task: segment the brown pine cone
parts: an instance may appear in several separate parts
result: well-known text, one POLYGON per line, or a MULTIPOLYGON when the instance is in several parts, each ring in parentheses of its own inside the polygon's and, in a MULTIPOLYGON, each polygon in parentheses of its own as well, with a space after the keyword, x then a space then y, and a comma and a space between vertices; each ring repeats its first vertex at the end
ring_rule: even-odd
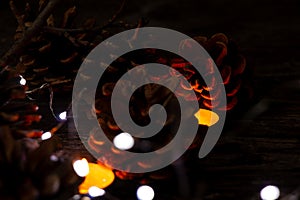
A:
POLYGON ((29 127, 32 123, 39 122, 42 117, 35 112, 39 109, 35 104, 26 97, 27 86, 23 85, 25 80, 14 70, 9 68, 0 72, 0 90, 1 94, 0 101, 0 125, 9 125, 12 130, 14 135, 16 138, 29 137, 37 137, 41 136, 42 132, 40 131, 30 129, 29 127))
MULTIPOLYGON (((224 110, 232 110, 237 104, 239 100, 238 99, 248 100, 252 98, 252 89, 249 83, 249 71, 246 72, 246 59, 239 51, 238 47, 234 41, 228 39, 226 35, 222 33, 218 33, 209 38, 200 36, 193 38, 200 43, 211 56, 213 60, 207 60, 205 68, 206 68, 208 79, 212 81, 206 85, 201 79, 198 74, 194 73, 188 78, 195 87, 194 90, 198 93, 201 106, 205 108, 212 109, 212 101, 214 101, 215 105, 218 105, 219 85, 221 84, 225 86, 227 98, 227 107, 217 107, 217 109, 224 110), (223 83, 217 83, 214 76, 213 61, 217 66, 223 80, 223 83), (209 96, 209 91, 213 95, 209 96)), ((182 59, 173 59, 170 64, 183 73, 191 72, 192 66, 187 62, 182 59)), ((186 40, 181 43, 180 49, 188 50, 190 48, 192 52, 193 47, 192 41, 186 40)))
MULTIPOLYGON (((132 27, 133 26, 122 22, 118 22, 111 26, 96 26, 96 22, 95 18, 88 18, 82 22, 78 22, 77 18, 77 10, 76 6, 66 3, 62 5, 63 8, 54 11, 47 20, 45 27, 42 28, 40 33, 31 39, 31 40, 17 61, 17 67, 25 79, 29 81, 28 85, 30 89, 41 85, 45 83, 56 83, 62 81, 65 83, 60 85, 60 87, 54 87, 57 92, 62 91, 71 91, 72 89, 73 81, 82 62, 86 55, 101 41, 119 31, 118 29, 124 30, 132 27), (59 19, 62 14, 63 19, 59 19), (64 10, 63 13, 59 10, 64 10)), ((15 40, 22 38, 24 31, 32 26, 33 22, 48 2, 44 0, 40 0, 36 2, 27 3, 23 0, 19 2, 15 2, 20 8, 18 9, 19 13, 16 17, 22 19, 22 24, 16 29, 15 40)))
MULTIPOLYGON (((207 51, 210 55, 212 59, 206 61, 205 68, 211 82, 206 85, 201 77, 190 64, 183 59, 169 53, 153 49, 140 50, 139 52, 130 53, 123 56, 115 62, 111 64, 105 75, 105 79, 101 82, 98 88, 98 94, 96 98, 96 103, 95 107, 99 122, 104 131, 111 140, 121 131, 117 124, 115 124, 110 108, 110 97, 114 87, 119 78, 130 69, 138 65, 145 63, 159 63, 171 66, 184 75, 191 85, 187 86, 182 84, 176 92, 184 97, 187 101, 199 101, 201 107, 211 110, 213 106, 211 102, 218 103, 219 86, 224 84, 227 97, 227 107, 218 107, 215 109, 226 110, 231 110, 235 108, 238 103, 242 103, 242 99, 251 99, 251 88, 248 83, 249 79, 246 69, 246 61, 243 55, 240 54, 237 46, 233 41, 228 39, 226 35, 219 33, 208 39, 205 37, 196 37, 195 40, 201 44, 207 51), (223 79, 222 83, 217 83, 214 77, 215 73, 213 66, 214 61, 223 79), (198 99, 191 99, 185 92, 189 90, 194 90, 197 95, 198 99)), ((129 108, 133 119, 143 125, 143 120, 147 119, 148 109, 153 103, 162 103, 166 98, 159 88, 153 89, 151 85, 139 89, 140 94, 139 98, 132 96, 129 108), (137 112, 141 115, 136 115, 137 112)), ((103 145, 103 142, 98 139, 96 135, 91 133, 89 143, 93 149, 97 150, 98 146, 103 145)), ((122 179, 132 179, 134 178, 141 179, 144 177, 138 177, 128 173, 116 172, 117 176, 122 179)), ((164 142, 163 138, 153 138, 149 143, 152 149, 164 142)), ((190 48, 190 54, 195 53, 189 40, 184 40, 178 50, 185 48, 190 48)), ((153 79, 162 79, 169 78, 177 74, 163 74, 159 77, 153 77, 153 79)), ((150 173, 150 179, 154 179, 150 173)), ((202 127, 204 132, 207 130, 202 127)), ((138 73, 144 73, 142 70, 138 73)), ((138 150, 133 147, 133 150, 138 150)), ((136 143, 140 142, 138 139, 136 143)), ((122 110, 120 113, 124 113, 122 110)))
POLYGON ((72 196, 77 190, 78 185, 84 180, 77 176, 72 167, 72 156, 68 155, 61 154, 61 145, 58 138, 54 136, 50 139, 43 141, 40 138, 42 132, 31 128, 32 124, 39 121, 41 116, 36 114, 37 106, 30 100, 26 96, 26 92, 27 86, 21 81, 22 79, 16 71, 8 67, 6 68, 1 68, 0 77, 0 91, 1 95, 0 100, 0 199, 17 199, 26 200, 45 199, 51 197, 59 199, 65 199, 72 196))
MULTIPOLYGON (((30 43, 26 48, 23 55, 21 55, 17 66, 26 80, 30 81, 28 86, 31 88, 39 86, 45 83, 49 83, 61 80, 73 79, 84 57, 95 46, 92 42, 96 35, 89 32, 83 33, 71 33, 65 32, 62 30, 74 28, 76 14, 77 12, 76 7, 72 7, 66 10, 63 17, 62 22, 58 23, 56 22, 54 14, 49 17, 47 21, 47 27, 37 36, 31 39, 30 43)), ((32 21, 37 17, 37 12, 33 12, 32 5, 27 3, 23 16, 24 23, 28 28, 32 25, 32 21)), ((78 29, 90 29, 94 27, 95 23, 95 19, 91 18, 86 20, 78 29)), ((15 40, 19 39, 22 35, 24 30, 19 26, 16 31, 15 40)), ((70 90, 72 82, 70 81, 69 85, 66 85, 66 89, 70 90)), ((44 1, 40 0, 40 7, 42 7, 44 1)))

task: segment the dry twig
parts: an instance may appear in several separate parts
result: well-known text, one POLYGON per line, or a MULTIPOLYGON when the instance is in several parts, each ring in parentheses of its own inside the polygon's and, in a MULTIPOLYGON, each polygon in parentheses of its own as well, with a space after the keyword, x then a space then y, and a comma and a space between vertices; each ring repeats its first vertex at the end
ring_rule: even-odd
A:
POLYGON ((10 0, 9 4, 10 6, 10 8, 16 19, 18 23, 20 29, 23 31, 25 30, 24 20, 23 15, 22 16, 17 8, 16 8, 14 0, 10 0))
POLYGON ((113 15, 104 25, 92 28, 93 29, 79 28, 72 29, 66 28, 62 28, 46 26, 45 25, 44 30, 48 32, 61 34, 62 33, 78 33, 95 32, 100 32, 106 28, 111 27, 113 27, 113 24, 119 15, 122 11, 125 5, 126 1, 127 0, 123 0, 119 8, 113 15))
POLYGON ((113 23, 117 18, 123 9, 125 4, 126 0, 122 0, 122 2, 119 8, 115 13, 107 22, 108 23, 106 23, 102 26, 102 30, 103 29, 107 27, 113 23))
POLYGON ((43 27, 45 22, 52 12, 55 7, 60 1, 61 0, 50 0, 47 5, 39 15, 33 23, 32 26, 25 31, 23 37, 14 43, 12 46, 4 55, 0 60, 0 66, 4 67, 5 66, 9 64, 14 64, 15 60, 22 52, 27 45, 31 42, 31 38, 32 38, 38 34, 39 34, 43 27))

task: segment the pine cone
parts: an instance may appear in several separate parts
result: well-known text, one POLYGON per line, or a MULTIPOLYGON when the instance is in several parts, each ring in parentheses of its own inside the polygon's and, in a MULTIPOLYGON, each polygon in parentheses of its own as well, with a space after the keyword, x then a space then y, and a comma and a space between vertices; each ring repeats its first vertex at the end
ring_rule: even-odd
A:
POLYGON ((6 67, 0 73, 0 91, 1 95, 0 100, 0 199, 20 199, 25 200, 44 199, 52 197, 59 199, 66 199, 74 194, 77 190, 78 186, 83 180, 77 176, 72 167, 72 157, 69 155, 64 155, 61 149, 61 145, 57 137, 53 136, 50 140, 40 141, 41 131, 34 130, 30 127, 33 123, 38 122, 42 117, 36 113, 38 108, 33 102, 26 97, 26 92, 27 86, 23 86, 22 77, 16 71, 6 67))
MULTIPOLYGON (((96 22, 95 18, 89 18, 84 20, 79 26, 77 20, 77 10, 76 6, 71 5, 64 13, 60 13, 59 11, 53 12, 47 20, 46 25, 37 36, 32 38, 28 46, 24 49, 23 54, 19 58, 17 66, 24 78, 29 81, 28 85, 31 89, 46 83, 56 83, 62 81, 68 84, 61 84, 59 88, 58 87, 54 88, 57 92, 62 91, 71 91, 75 77, 79 68, 87 54, 99 43, 104 39, 112 35, 120 29, 123 30, 133 26, 123 22, 116 23, 111 27, 107 25, 102 27, 96 26, 96 22), (63 19, 59 20, 57 16, 59 16, 63 14, 63 19)), ((25 3, 25 9, 21 6, 21 10, 23 10, 20 15, 25 27, 19 26, 16 31, 15 40, 22 38, 24 31, 32 26, 33 22, 48 2, 44 0, 39 0, 39 5, 35 5, 34 2, 29 3, 25 3)))
MULTIPOLYGON (((105 131, 114 135, 120 131, 119 127, 115 123, 110 110, 110 98, 115 84, 121 76, 129 70, 137 65, 145 63, 151 63, 155 62, 168 65, 182 73, 192 86, 186 86, 180 83, 180 87, 176 92, 187 100, 192 101, 199 101, 201 107, 211 110, 213 101, 219 110, 231 110, 240 102, 242 106, 244 102, 249 102, 252 94, 252 89, 249 83, 249 72, 246 68, 246 62, 244 56, 240 54, 237 46, 234 41, 229 40, 226 35, 219 33, 214 35, 210 39, 200 36, 195 38, 208 52, 212 58, 204 62, 208 78, 211 82, 206 85, 201 77, 195 70, 191 64, 183 59, 179 58, 172 54, 158 50, 152 49, 142 50, 126 54, 113 63, 109 67, 105 74, 104 78, 100 84, 96 104, 96 110, 99 118, 99 122, 105 131), (220 95, 219 89, 220 85, 224 85, 227 97, 227 107, 218 107, 219 100, 218 95, 220 95), (214 61, 223 79, 222 83, 217 83, 215 77, 215 72, 213 66, 214 61), (197 95, 197 99, 191 99, 187 94, 187 90, 194 90, 197 95)), ((161 91, 163 90, 152 86, 146 86, 139 89, 140 94, 138 98, 132 97, 131 105, 129 109, 134 120, 140 124, 146 124, 150 122, 147 117, 149 107, 154 103, 160 103, 164 104, 164 101, 168 95, 168 91, 161 91)), ((190 51, 195 57, 199 56, 193 50, 193 43, 190 39, 182 41, 179 50, 190 51)), ((152 77, 159 79, 166 79, 163 73, 160 77, 152 77)), ((177 75, 167 74, 167 78, 171 76, 177 75)), ((139 73, 146 73, 141 69, 139 73)), ((137 74, 136 77, 144 77, 137 74)))
POLYGON ((0 75, 0 90, 1 94, 0 101, 0 125, 9 125, 13 132, 15 138, 30 137, 39 137, 42 133, 39 131, 29 129, 30 125, 35 122, 39 122, 42 117, 35 112, 39 109, 34 103, 26 98, 26 92, 27 86, 20 84, 20 82, 25 80, 14 70, 10 68, 6 70, 4 69, 0 75))
MULTIPOLYGON (((64 12, 62 21, 59 24, 55 16, 61 13, 53 13, 48 19, 45 28, 35 37, 31 38, 31 40, 24 50, 24 54, 20 56, 17 66, 24 78, 30 82, 28 84, 30 88, 42 85, 42 84, 55 82, 61 80, 70 80, 70 84, 64 84, 65 88, 61 86, 60 90, 63 89, 69 90, 73 86, 71 81, 75 78, 76 73, 84 58, 95 45, 93 42, 95 40, 96 34, 88 30, 92 29, 96 23, 94 18, 87 19, 81 26, 75 28, 78 30, 86 30, 88 31, 69 32, 66 30, 74 29, 77 10, 75 6, 72 6, 64 12)), ((31 27, 34 21, 47 2, 48 1, 40 0, 38 6, 33 4, 26 3, 25 9, 22 13, 22 18, 26 27, 24 29, 20 24, 16 31, 15 40, 20 39, 26 29, 31 27)))
MULTIPOLYGON (((154 49, 146 49, 127 54, 123 56, 109 66, 99 88, 95 107, 99 122, 103 130, 111 140, 121 131, 113 119, 110 107, 110 97, 116 83, 120 77, 130 69, 138 65, 146 63, 159 63, 171 66, 183 74, 187 80, 191 83, 192 87, 180 84, 180 88, 175 91, 189 101, 199 101, 201 107, 211 110, 213 106, 211 102, 218 103, 219 88, 220 84, 225 86, 228 103, 226 107, 218 107, 215 109, 228 110, 232 110, 238 103, 243 103, 244 99, 249 100, 251 97, 251 88, 249 84, 249 77, 244 56, 240 54, 237 45, 224 34, 218 33, 208 39, 205 37, 196 37, 195 40, 201 44, 208 52, 212 58, 202 63, 206 63, 205 67, 211 83, 205 84, 202 77, 198 74, 190 63, 181 58, 169 53, 154 49), (213 68, 214 61, 223 79, 222 83, 217 83, 215 77, 215 72, 213 68), (197 95, 197 99, 192 99, 186 95, 186 90, 194 90, 197 95), (215 95, 211 97, 210 93, 215 95)), ((168 99, 168 92, 161 87, 147 86, 139 88, 139 95, 132 96, 129 108, 133 120, 139 124, 147 124, 149 107, 155 103, 159 103, 164 104, 164 100, 168 99)), ((173 138, 172 135, 163 139, 153 137, 147 142, 152 148, 156 148, 163 143, 173 138)), ((183 40, 178 50, 190 51, 195 57, 199 56, 194 52, 192 47, 193 43, 191 40, 183 40)), ((146 177, 137 177, 132 174, 117 171, 116 175, 122 179, 134 179, 132 178, 142 179, 146 177)), ((97 145, 102 145, 101 141, 97 140, 97 135, 91 133, 89 144, 93 148, 97 149, 97 145)), ((170 78, 171 74, 163 74, 159 77, 152 77, 155 79, 161 79, 170 78)), ((155 173, 149 175, 150 180, 155 178, 155 173)), ((146 73, 141 69, 138 73, 146 73)), ((137 147, 140 141, 136 140, 137 147)), ((133 147, 135 151, 141 150, 133 147)), ((136 77, 144 77, 137 74, 136 77)), ((172 118, 168 121, 175 121, 172 118)), ((199 136, 196 140, 201 140, 199 136)), ((163 178, 168 176, 160 176, 163 178)), ((202 127, 204 132, 206 130, 202 127)))
MULTIPOLYGON (((225 34, 218 33, 209 38, 200 36, 193 38, 203 46, 210 55, 213 60, 204 60, 207 79, 212 81, 209 84, 205 84, 200 74, 198 74, 191 64, 183 59, 166 52, 154 49, 139 50, 139 51, 127 54, 110 65, 104 77, 108 82, 104 83, 102 89, 103 96, 109 96, 112 92, 115 83, 122 75, 135 66, 145 63, 159 63, 171 66, 180 72, 190 82, 191 86, 187 86, 180 84, 181 87, 176 90, 177 94, 183 96, 186 100, 191 101, 198 100, 202 108, 212 110, 212 101, 216 108, 216 109, 225 110, 231 110, 237 106, 238 102, 246 108, 245 104, 249 103, 252 97, 251 76, 249 68, 246 68, 246 59, 240 52, 237 45, 233 40, 229 40, 225 34), (220 85, 224 85, 227 97, 227 106, 223 107, 218 107, 219 101, 218 95, 220 95, 219 89, 220 85), (215 77, 215 72, 213 66, 213 62, 215 63, 223 79, 221 83, 217 83, 215 77), (194 90, 197 95, 197 99, 191 99, 187 92, 189 90, 194 90)), ((179 51, 183 50, 196 57, 198 56, 193 49, 193 41, 188 39, 183 41, 182 41, 179 47, 179 51)), ((176 76, 176 74, 172 75, 169 74, 158 77, 152 77, 155 79, 164 79, 171 76, 176 76)), ((162 95, 157 95, 151 98, 162 98, 162 95)), ((102 98, 100 94, 99 101, 102 98)), ((144 93, 148 93, 146 89, 144 93)))
MULTIPOLYGON (((196 73, 191 64, 182 59, 168 53, 151 49, 141 50, 143 56, 133 56, 129 54, 120 58, 110 66, 104 79, 100 84, 101 89, 97 98, 102 101, 96 105, 96 109, 100 123, 103 129, 106 130, 111 140, 120 130, 113 120, 110 109, 110 97, 112 88, 120 76, 136 65, 147 63, 156 62, 168 65, 177 69, 188 79, 193 87, 181 85, 180 95, 191 101, 200 101, 201 107, 205 108, 212 109, 212 101, 218 105, 219 85, 222 84, 225 86, 228 103, 226 107, 217 107, 217 109, 230 110, 235 107, 241 98, 248 99, 252 93, 245 76, 246 64, 245 58, 239 52, 236 44, 221 33, 213 35, 211 38, 201 37, 194 38, 209 52, 213 60, 207 60, 206 69, 211 83, 205 84, 200 76, 196 73), (223 79, 223 83, 217 83, 214 78, 215 73, 212 67, 213 62, 215 62, 220 72, 223 79), (184 93, 187 90, 194 90, 197 94, 198 99, 192 99, 184 93), (243 92, 246 88, 247 92, 243 92)), ((59 30, 75 28, 76 7, 71 6, 64 14, 64 18, 58 27, 54 14, 49 17, 47 21, 48 30, 44 30, 37 36, 31 39, 30 45, 24 50, 25 54, 21 56, 17 68, 30 83, 29 87, 35 87, 46 82, 51 83, 61 80, 71 80, 69 85, 66 85, 65 89, 70 90, 72 86, 72 82, 83 59, 96 44, 95 39, 97 35, 89 31, 82 32, 72 31, 58 32, 57 27, 59 30)), ((154 102, 164 102, 165 97, 170 94, 165 90, 162 96, 161 88, 142 87, 137 98, 133 97, 131 106, 129 108, 135 120, 141 124, 145 124, 149 121, 148 117, 148 108, 154 102), (153 91, 157 90, 159 95, 149 96, 149 90, 153 91)), ((38 12, 34 12, 30 5, 27 2, 23 17, 25 29, 31 26, 33 21, 36 17, 38 12)), ((87 30, 92 29, 95 24, 95 19, 89 19, 78 29, 87 30)), ((91 133, 89 144, 96 148, 103 141, 98 141, 96 136, 91 133)), ((8 116, 4 114, 0 116, 7 121, 17 122, 19 119, 17 115, 8 116)), ((189 40, 184 40, 178 49, 187 49, 192 46, 189 40)), ((162 141, 155 138, 150 143, 151 148, 158 148, 162 141)), ((57 188, 51 192, 45 193, 37 188, 38 193, 44 195, 52 195, 62 190, 57 188)), ((49 178, 46 182, 62 181, 61 177, 55 173, 55 176, 49 178)), ((24 27, 19 26, 15 38, 19 39, 24 31, 24 27)), ((40 11, 43 7, 46 1, 40 0, 39 9, 40 11)), ((35 118, 31 117, 27 125, 34 121, 39 121, 35 118)), ((24 93, 16 93, 16 96, 21 95, 25 98, 24 93)), ((152 78, 164 78, 163 74, 159 77, 152 78)), ((35 184, 40 181, 31 181, 35 184)), ((172 139, 171 135, 166 140, 172 139)), ((171 121, 176 119, 171 117, 171 121)), ((19 131, 19 127, 15 130, 19 131)))
MULTIPOLYGON (((214 60, 206 60, 206 68, 208 79, 212 81, 205 85, 197 73, 192 73, 188 78, 194 85, 198 94, 199 98, 198 100, 201 101, 201 106, 205 108, 212 109, 212 100, 215 104, 219 110, 232 110, 237 104, 239 99, 244 101, 252 98, 252 90, 251 85, 249 82, 249 69, 246 69, 246 59, 239 51, 238 47, 234 41, 228 39, 226 35, 222 33, 218 33, 209 38, 200 36, 193 38, 202 45, 214 60), (218 88, 220 84, 224 85, 225 87, 227 98, 227 107, 218 107, 219 102, 218 97, 220 93, 218 88), (213 61, 217 66, 219 71, 223 79, 223 83, 217 83, 214 76, 213 61), (214 95, 209 96, 209 92, 214 95)), ((183 74, 191 71, 192 67, 190 64, 182 59, 173 59, 171 65, 180 70, 183 74)), ((186 50, 190 48, 192 52, 193 43, 189 40, 184 40, 179 48, 186 50)))

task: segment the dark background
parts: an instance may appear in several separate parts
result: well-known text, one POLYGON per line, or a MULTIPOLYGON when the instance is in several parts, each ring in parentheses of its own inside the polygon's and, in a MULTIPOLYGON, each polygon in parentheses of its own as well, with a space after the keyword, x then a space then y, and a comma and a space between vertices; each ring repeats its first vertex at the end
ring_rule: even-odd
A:
MULTIPOLYGON (((279 186, 282 196, 289 200, 293 191, 295 199, 299 199, 300 190, 296 189, 300 186, 300 34, 300 2, 296 0, 281 1, 261 0, 249 0, 245 1, 229 0, 218 0, 204 1, 189 0, 183 1, 175 0, 153 1, 155 0, 137 1, 129 0, 119 19, 134 23, 142 16, 150 20, 149 26, 158 26, 177 30, 191 36, 203 35, 208 36, 221 31, 237 42, 247 59, 247 67, 252 68, 256 101, 249 111, 242 116, 238 116, 230 122, 230 128, 224 132, 216 147, 208 157, 202 160, 195 159, 192 174, 187 174, 187 192, 182 189, 182 183, 173 183, 174 189, 158 189, 157 199, 259 199, 259 192, 262 187, 268 184, 274 184, 279 186), (184 197, 187 193, 190 197, 184 197)), ((79 9, 79 18, 83 19, 94 15, 100 23, 106 21, 118 7, 119 1, 102 2, 95 0, 86 0, 84 1, 75 1, 79 9)), ((7 1, 0 1, 0 54, 4 53, 12 42, 13 33, 16 27, 16 22, 7 5, 7 1)), ((130 199, 135 192, 130 190, 130 185, 125 189, 122 185, 112 186, 111 192, 121 199, 130 199)), ((76 149, 76 145, 65 142, 68 149, 76 149)))

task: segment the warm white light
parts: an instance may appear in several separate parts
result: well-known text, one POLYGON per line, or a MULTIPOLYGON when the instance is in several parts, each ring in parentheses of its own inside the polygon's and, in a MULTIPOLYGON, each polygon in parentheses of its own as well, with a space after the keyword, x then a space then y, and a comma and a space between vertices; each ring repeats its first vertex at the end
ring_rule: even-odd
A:
POLYGON ((95 186, 93 186, 89 188, 88 191, 89 195, 92 197, 96 197, 103 196, 105 194, 105 190, 102 189, 95 186))
POLYGON ((67 112, 65 111, 59 114, 59 118, 62 120, 66 120, 67 118, 67 112))
POLYGON ((128 133, 127 133, 123 132, 125 133, 121 133, 118 135, 113 139, 113 142, 115 146, 116 147, 121 150, 127 150, 133 147, 134 145, 134 138, 128 133))
POLYGON ((153 199, 155 194, 153 189, 149 186, 145 185, 144 186, 140 186, 137 191, 137 196, 138 200, 151 200, 153 199))
POLYGON ((274 200, 278 199, 280 195, 280 191, 278 187, 270 185, 265 187, 261 190, 260 195, 262 200, 274 200))
POLYGON ((41 138, 42 140, 46 140, 52 137, 52 133, 50 132, 46 132, 42 134, 41 138))
POLYGON ((24 77, 20 75, 19 77, 21 78, 20 81, 21 86, 22 85, 26 85, 26 79, 22 78, 24 77))
POLYGON ((77 175, 81 177, 86 177, 84 176, 88 175, 89 171, 89 168, 88 161, 84 158, 80 160, 76 160, 73 164, 73 168, 77 175))

